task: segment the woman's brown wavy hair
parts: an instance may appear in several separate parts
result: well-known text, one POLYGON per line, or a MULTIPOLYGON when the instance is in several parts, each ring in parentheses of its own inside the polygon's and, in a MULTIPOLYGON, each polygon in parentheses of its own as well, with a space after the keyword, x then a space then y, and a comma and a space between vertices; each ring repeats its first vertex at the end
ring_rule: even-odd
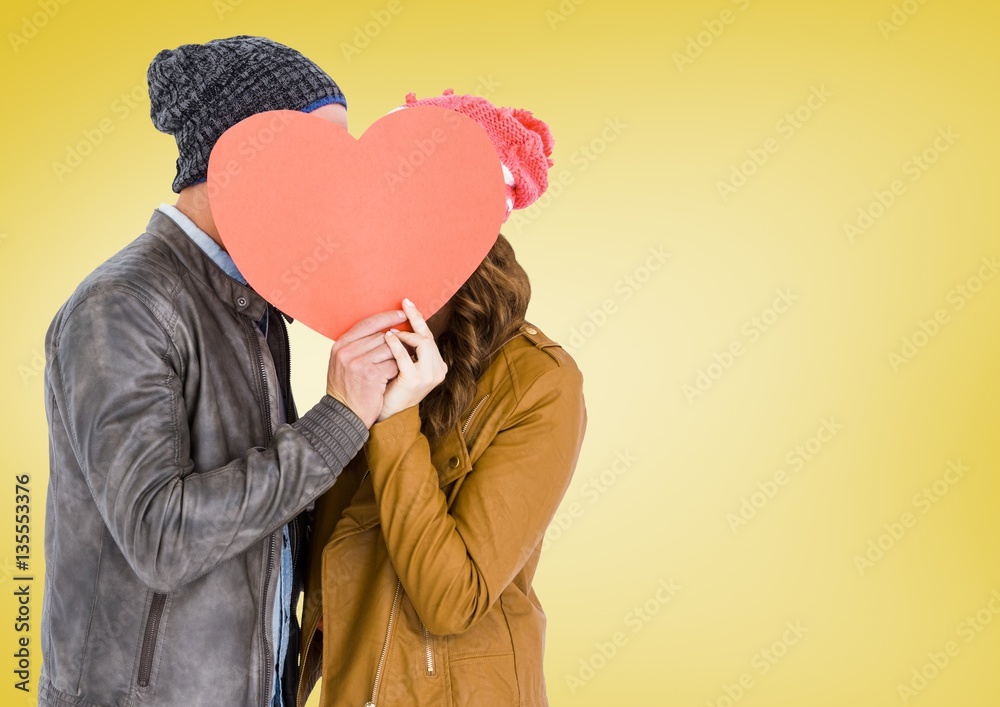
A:
POLYGON ((515 257, 514 251, 508 240, 501 234, 481 264, 449 301, 452 309, 447 327, 435 340, 448 370, 444 381, 430 392, 419 405, 423 433, 432 441, 439 439, 453 427, 475 396, 477 379, 488 366, 491 358, 524 322, 531 292, 529 278, 515 257))

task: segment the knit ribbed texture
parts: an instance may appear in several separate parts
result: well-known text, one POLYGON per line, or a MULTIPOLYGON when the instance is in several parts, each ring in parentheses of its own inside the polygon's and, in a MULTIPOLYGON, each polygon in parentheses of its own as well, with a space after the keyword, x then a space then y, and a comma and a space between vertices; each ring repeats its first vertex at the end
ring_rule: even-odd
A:
POLYGON ((147 71, 152 121, 157 130, 174 136, 178 145, 177 173, 172 185, 174 192, 206 179, 209 155, 218 138, 230 127, 254 114, 271 110, 301 110, 307 107, 314 108, 331 102, 346 105, 344 97, 336 83, 319 67, 296 50, 263 37, 241 35, 229 38, 212 40, 204 44, 185 44, 173 50, 162 50, 154 57, 147 71))
POLYGON ((317 404, 292 424, 318 452, 336 476, 361 449, 368 438, 370 432, 357 415, 341 402, 329 395, 324 395, 317 404))

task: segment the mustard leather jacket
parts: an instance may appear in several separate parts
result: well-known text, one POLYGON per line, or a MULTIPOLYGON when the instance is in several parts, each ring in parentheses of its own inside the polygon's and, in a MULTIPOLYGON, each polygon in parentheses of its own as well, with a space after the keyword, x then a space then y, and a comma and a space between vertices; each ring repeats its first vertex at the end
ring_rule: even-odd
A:
POLYGON ((321 706, 439 706, 548 705, 543 670, 545 616, 532 587, 544 533, 569 485, 587 423, 581 373, 569 353, 533 326, 527 323, 496 352, 478 382, 478 392, 460 420, 445 438, 432 447, 421 432, 417 405, 372 426, 368 441, 329 491, 317 501, 314 530, 306 566, 302 670, 297 699, 302 706, 321 674, 321 706))

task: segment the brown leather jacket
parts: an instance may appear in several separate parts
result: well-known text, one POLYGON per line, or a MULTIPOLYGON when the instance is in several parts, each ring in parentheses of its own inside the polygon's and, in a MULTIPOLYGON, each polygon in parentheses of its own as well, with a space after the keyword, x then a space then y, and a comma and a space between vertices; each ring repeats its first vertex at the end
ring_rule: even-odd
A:
POLYGON ((330 490, 317 501, 314 531, 306 567, 302 671, 297 697, 301 706, 322 673, 321 706, 420 705, 548 705, 542 667, 545 617, 532 586, 544 533, 565 493, 577 461, 587 421, 580 372, 569 353, 531 325, 527 324, 495 353, 478 382, 478 393, 454 429, 432 448, 421 431, 417 405, 371 427, 369 440, 330 490))

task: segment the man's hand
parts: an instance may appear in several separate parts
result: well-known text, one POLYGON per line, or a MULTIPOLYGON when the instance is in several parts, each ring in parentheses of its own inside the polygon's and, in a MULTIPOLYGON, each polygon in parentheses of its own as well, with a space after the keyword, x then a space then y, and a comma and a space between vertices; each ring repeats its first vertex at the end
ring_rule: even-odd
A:
POLYGON ((394 356, 386 342, 382 330, 400 324, 407 316, 402 310, 391 310, 368 317, 359 322, 333 344, 328 368, 327 393, 347 406, 370 428, 375 422, 383 406, 383 397, 388 381, 397 376, 398 370, 394 356))
POLYGON ((447 367, 434 340, 433 335, 421 314, 409 299, 403 299, 403 306, 412 328, 412 332, 399 331, 392 329, 383 336, 394 356, 398 369, 398 376, 389 383, 384 395, 383 407, 376 420, 381 421, 407 408, 417 404, 435 387, 445 379, 447 367), (404 343, 415 350, 415 360, 404 345, 404 343))

